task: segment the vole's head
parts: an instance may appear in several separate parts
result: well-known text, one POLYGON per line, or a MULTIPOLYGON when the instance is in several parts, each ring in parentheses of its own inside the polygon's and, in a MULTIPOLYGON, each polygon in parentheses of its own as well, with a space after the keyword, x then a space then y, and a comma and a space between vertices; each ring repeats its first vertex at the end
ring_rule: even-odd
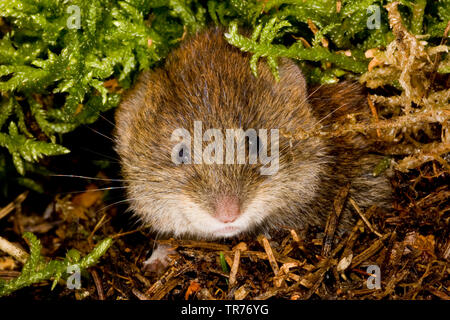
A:
POLYGON ((292 140, 285 134, 309 130, 316 122, 308 106, 304 79, 296 64, 287 60, 281 61, 279 83, 264 63, 259 63, 257 79, 250 73, 249 57, 227 44, 219 31, 203 33, 188 41, 169 56, 164 67, 141 75, 135 88, 128 93, 117 112, 116 140, 131 207, 141 219, 159 232, 204 238, 230 237, 259 227, 268 228, 294 220, 304 223, 301 212, 307 215, 319 183, 321 170, 326 158, 325 146, 317 137, 299 141, 292 140), (238 148, 239 143, 245 150, 238 148))

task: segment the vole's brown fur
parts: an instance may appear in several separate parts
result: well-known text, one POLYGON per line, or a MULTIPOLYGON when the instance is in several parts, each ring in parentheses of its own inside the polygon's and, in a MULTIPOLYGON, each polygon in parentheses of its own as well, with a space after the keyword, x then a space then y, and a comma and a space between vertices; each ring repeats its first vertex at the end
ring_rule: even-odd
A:
MULTIPOLYGON (((277 174, 265 176, 258 171, 260 165, 218 164, 174 164, 170 157, 175 142, 170 141, 172 132, 178 128, 185 128, 193 135, 194 121, 201 121, 204 129, 253 128, 279 129, 284 132, 309 131, 319 122, 325 129, 349 113, 358 112, 368 117, 366 96, 358 85, 345 82, 337 85, 320 87, 308 96, 304 78, 295 63, 286 59, 280 61, 280 81, 276 82, 265 62, 259 62, 257 79, 251 74, 249 66, 250 56, 231 46, 224 40, 222 31, 215 29, 197 35, 186 41, 169 55, 163 68, 143 73, 135 86, 125 97, 117 112, 116 119, 117 151, 120 157, 131 207, 142 220, 152 225, 155 230, 180 236, 193 236, 205 238, 220 237, 213 230, 221 225, 212 216, 214 203, 219 196, 232 195, 239 199, 241 215, 234 225, 239 229, 236 233, 264 229, 268 230, 282 226, 298 228, 308 225, 324 226, 327 217, 333 206, 333 201, 340 187, 351 181, 350 195, 363 209, 372 204, 389 206, 390 186, 386 177, 373 177, 371 173, 381 157, 367 153, 368 141, 363 136, 353 135, 332 139, 316 137, 295 141, 281 134, 279 139, 280 165, 277 174)), ((341 217, 341 229, 345 230, 350 224, 353 214, 347 206, 341 217)))

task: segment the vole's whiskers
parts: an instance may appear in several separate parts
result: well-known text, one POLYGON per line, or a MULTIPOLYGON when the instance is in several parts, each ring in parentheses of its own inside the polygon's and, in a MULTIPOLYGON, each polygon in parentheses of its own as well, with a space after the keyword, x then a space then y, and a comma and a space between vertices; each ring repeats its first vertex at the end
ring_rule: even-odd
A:
POLYGON ((306 97, 304 102, 308 101, 309 99, 310 98, 320 89, 325 85, 323 84, 320 85, 312 92, 306 97))
POLYGON ((94 189, 90 189, 74 191, 65 192, 57 193, 62 195, 67 194, 76 194, 88 192, 105 191, 109 190, 124 189, 127 187, 125 186, 111 186, 113 187, 98 188, 94 189))
POLYGON ((159 238, 161 234, 161 231, 157 231, 156 236, 155 234, 155 239, 154 239, 152 251, 155 251, 156 245, 157 245, 157 241, 159 238))
POLYGON ((327 118, 340 109, 346 106, 347 106, 347 104, 343 104, 341 105, 320 119, 320 120, 313 124, 312 128, 310 129, 312 130, 321 122, 327 118))
POLYGON ((59 177, 72 178, 76 178, 90 180, 102 181, 111 182, 148 182, 148 180, 142 180, 122 179, 104 178, 92 177, 79 175, 65 174, 51 174, 48 176, 59 177))
POLYGON ((115 127, 115 124, 100 113, 97 115, 110 124, 114 127, 115 127))
POLYGON ((301 105, 308 102, 312 95, 313 95, 323 86, 325 85, 323 84, 321 84, 321 85, 317 87, 314 91, 309 94, 305 98, 299 105, 301 105))
POLYGON ((98 212, 102 211, 119 204, 131 201, 138 200, 142 199, 142 197, 138 197, 134 198, 128 198, 121 200, 115 202, 107 205, 101 208, 96 212, 98 212))
POLYGON ((103 154, 100 153, 87 148, 81 147, 80 149, 91 153, 108 159, 109 160, 114 163, 120 163, 120 160, 117 158, 103 154))
POLYGON ((114 139, 102 133, 97 130, 90 127, 91 126, 86 125, 86 127, 90 129, 92 131, 105 138, 113 142, 115 142, 114 139))

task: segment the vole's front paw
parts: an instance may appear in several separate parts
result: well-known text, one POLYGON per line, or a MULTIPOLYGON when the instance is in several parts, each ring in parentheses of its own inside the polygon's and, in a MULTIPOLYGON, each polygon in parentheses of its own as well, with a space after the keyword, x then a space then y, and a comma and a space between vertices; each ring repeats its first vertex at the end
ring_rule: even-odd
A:
POLYGON ((170 264, 173 259, 172 259, 171 255, 177 254, 176 252, 170 245, 158 244, 156 248, 152 253, 150 257, 143 263, 143 271, 146 273, 151 273, 155 274, 159 276, 159 275, 163 274, 170 264))

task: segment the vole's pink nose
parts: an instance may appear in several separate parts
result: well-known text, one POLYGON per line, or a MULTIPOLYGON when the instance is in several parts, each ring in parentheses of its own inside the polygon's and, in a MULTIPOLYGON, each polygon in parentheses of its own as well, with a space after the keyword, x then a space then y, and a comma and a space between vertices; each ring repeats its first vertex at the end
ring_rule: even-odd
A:
POLYGON ((222 196, 217 200, 214 215, 215 218, 224 223, 230 223, 234 221, 239 217, 240 213, 240 209, 239 198, 232 196, 222 196))

